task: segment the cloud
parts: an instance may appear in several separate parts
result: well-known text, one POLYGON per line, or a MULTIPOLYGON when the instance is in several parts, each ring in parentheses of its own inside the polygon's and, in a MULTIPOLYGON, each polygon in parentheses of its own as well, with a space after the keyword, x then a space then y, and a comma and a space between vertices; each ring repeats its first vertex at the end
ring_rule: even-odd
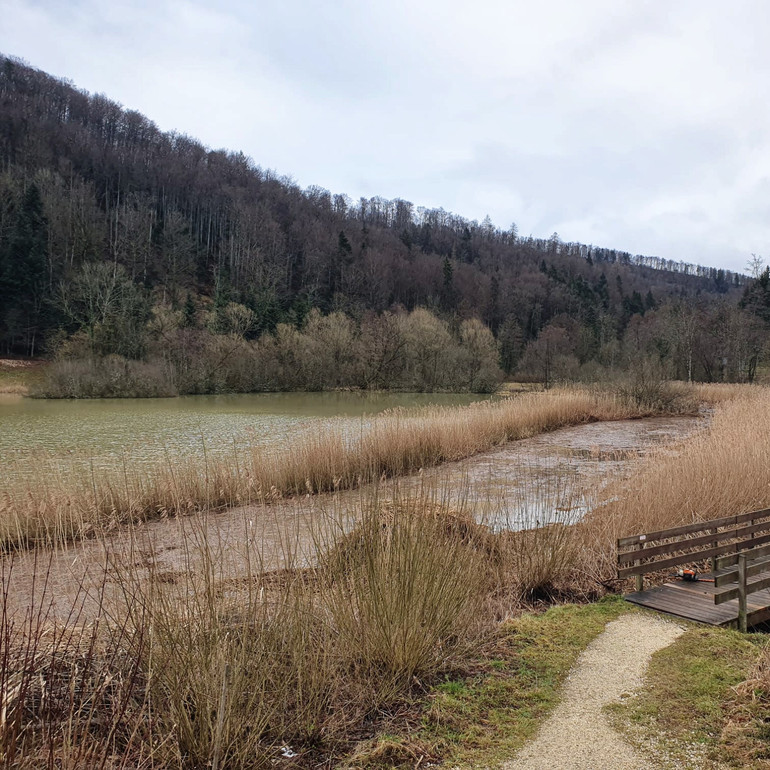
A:
POLYGON ((488 213, 501 228, 516 220, 521 232, 546 237, 556 229, 562 238, 740 269, 751 252, 763 252, 770 237, 770 106, 763 97, 770 64, 770 6, 762 0, 677 0, 671 3, 633 0, 550 0, 544 3, 443 0, 323 3, 311 0, 225 0, 215 5, 197 0, 71 0, 4 0, 0 49, 145 113, 165 129, 178 129, 212 146, 243 150, 262 165, 293 176, 303 185, 316 184, 352 195, 399 197, 480 219, 488 213))

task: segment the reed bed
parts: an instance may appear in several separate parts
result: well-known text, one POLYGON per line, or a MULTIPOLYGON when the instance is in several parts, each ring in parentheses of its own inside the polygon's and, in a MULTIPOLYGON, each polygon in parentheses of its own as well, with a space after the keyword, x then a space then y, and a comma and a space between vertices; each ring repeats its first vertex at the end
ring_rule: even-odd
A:
POLYGON ((316 532, 317 566, 300 568, 289 560, 279 572, 262 571, 258 532, 227 554, 239 564, 237 577, 225 569, 221 543, 211 539, 198 517, 192 517, 185 546, 189 563, 171 581, 161 569, 139 565, 130 554, 112 560, 99 591, 98 617, 88 616, 85 595, 74 599, 72 613, 54 616, 47 601, 56 584, 41 552, 5 557, 0 583, 0 768, 154 768, 158 770, 329 766, 347 754, 448 672, 458 672, 494 631, 503 595, 509 604, 522 596, 512 580, 512 571, 530 542, 519 544, 475 521, 469 509, 447 509, 435 489, 422 489, 410 495, 374 489, 364 493, 358 526, 341 538, 330 538, 336 522, 316 532), (14 559, 39 559, 39 578, 44 587, 23 608, 11 601, 14 559))
POLYGON ((668 411, 693 410, 693 402, 680 394, 667 400, 664 407, 601 391, 559 390, 461 407, 389 412, 373 418, 369 426, 356 436, 333 426, 280 451, 267 451, 255 445, 234 451, 230 458, 168 463, 148 472, 125 468, 122 473, 92 473, 86 476, 57 471, 14 483, 0 493, 0 546, 5 549, 64 543, 133 522, 276 499, 286 496, 355 488, 383 477, 398 476, 470 456, 508 442, 570 425, 593 421, 641 417, 668 411))
MULTIPOLYGON (((710 429, 686 441, 675 454, 668 449, 641 461, 633 476, 602 493, 601 506, 575 527, 586 503, 576 488, 523 489, 516 509, 519 532, 484 524, 473 509, 439 486, 370 485, 360 490, 357 523, 351 528, 348 510, 321 511, 311 546, 316 557, 301 564, 288 546, 281 571, 265 571, 261 532, 252 529, 239 543, 213 540, 204 511, 185 519, 184 563, 170 575, 141 543, 112 556, 100 587, 83 586, 69 613, 52 612, 48 599, 57 586, 43 550, 4 555, 0 572, 0 768, 153 768, 161 770, 330 766, 342 760, 445 676, 463 671, 471 654, 493 638, 498 622, 528 603, 597 595, 611 559, 616 535, 770 503, 770 392, 751 389, 745 397, 718 405, 710 429), (33 559, 42 587, 26 602, 12 601, 14 560, 33 559)), ((563 392, 461 410, 434 410, 426 414, 395 413, 375 423, 365 437, 319 437, 302 456, 268 456, 270 494, 249 485, 246 500, 340 487, 461 457, 508 440, 581 421, 636 416, 626 401, 584 392, 563 392), (351 465, 340 475, 349 453, 365 447, 369 465, 351 465)), ((254 466, 241 464, 236 479, 248 478, 254 466)), ((176 489, 185 489, 186 476, 174 470, 176 489)), ((287 531, 286 544, 298 541, 287 531)))
POLYGON ((616 481, 605 488, 594 510, 580 526, 585 542, 586 569, 603 582, 614 578, 615 541, 619 537, 770 507, 770 389, 751 386, 701 386, 717 404, 708 428, 690 437, 677 447, 663 447, 643 458, 630 478, 616 481))
POLYGON ((753 384, 721 383, 697 383, 689 384, 685 382, 676 382, 671 385, 675 392, 695 398, 698 402, 713 406, 738 399, 747 398, 764 390, 764 386, 753 384))

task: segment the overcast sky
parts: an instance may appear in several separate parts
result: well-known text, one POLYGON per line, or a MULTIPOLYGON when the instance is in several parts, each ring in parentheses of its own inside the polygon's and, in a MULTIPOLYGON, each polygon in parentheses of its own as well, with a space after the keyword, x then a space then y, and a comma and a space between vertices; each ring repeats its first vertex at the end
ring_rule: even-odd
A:
POLYGON ((765 0, 465 0, 390 0, 386 3, 361 0, 217 0, 0 0, 0 50, 146 114, 161 127, 193 135, 211 147, 243 150, 261 166, 291 176, 303 187, 314 184, 351 195, 398 197, 481 220, 487 214, 503 229, 515 221, 522 235, 550 235, 647 254, 743 270, 752 251, 770 256, 770 3, 765 0))

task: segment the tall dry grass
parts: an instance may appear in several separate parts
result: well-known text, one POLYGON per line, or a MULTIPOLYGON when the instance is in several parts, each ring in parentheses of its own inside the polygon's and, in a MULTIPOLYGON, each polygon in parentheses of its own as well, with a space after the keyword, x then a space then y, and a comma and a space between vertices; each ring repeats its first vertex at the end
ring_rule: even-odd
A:
POLYGON ((720 404, 738 399, 750 398, 764 390, 764 386, 753 384, 719 383, 696 383, 690 384, 680 381, 672 383, 672 387, 681 393, 695 399, 699 402, 713 407, 720 404))
MULTIPOLYGON (((462 407, 390 412, 372 419, 370 426, 356 437, 334 427, 275 453, 253 446, 233 453, 231 458, 163 465, 151 472, 139 472, 127 467, 122 473, 94 473, 82 477, 61 472, 43 474, 0 491, 0 545, 5 549, 66 542, 132 522, 254 502, 268 502, 284 496, 353 488, 383 477, 398 476, 470 456, 508 442, 570 425, 593 421, 629 418, 661 413, 658 406, 636 402, 613 393, 583 390, 560 390, 462 407)), ((692 410, 692 401, 682 398, 668 402, 667 410, 692 410)))
POLYGON ((770 391, 764 388, 749 386, 710 386, 700 386, 700 391, 718 403, 708 427, 690 437, 677 447, 663 447, 642 459, 631 477, 614 482, 605 488, 594 510, 580 526, 584 539, 586 567, 601 580, 608 580, 614 575, 615 541, 620 537, 770 507, 770 391))
MULTIPOLYGON (((86 598, 76 598, 70 616, 51 616, 44 591, 22 610, 9 601, 13 556, 6 560, 0 584, 0 768, 148 768, 182 770, 272 767, 289 753, 305 766, 344 754, 366 723, 376 726, 385 712, 407 702, 412 692, 457 666, 492 626, 489 618, 478 611, 498 582, 499 561, 489 558, 490 532, 460 512, 447 512, 431 497, 421 493, 410 498, 370 496, 357 529, 333 543, 319 536, 317 566, 311 569, 290 564, 279 573, 262 572, 257 535, 238 548, 239 575, 225 573, 221 543, 209 539, 204 528, 192 529, 185 545, 189 561, 173 578, 152 566, 145 568, 129 554, 111 564, 103 586, 118 584, 117 597, 103 599, 96 621, 80 611, 86 598)), ((41 560, 40 580, 47 581, 45 562, 41 560)))
MULTIPOLYGON (((747 398, 719 405, 710 427, 672 454, 668 449, 642 461, 630 480, 610 489, 583 525, 574 526, 586 504, 568 485, 522 490, 512 519, 522 531, 509 531, 504 516, 495 516, 493 528, 478 522, 471 507, 448 507, 449 491, 424 486, 384 491, 375 484, 362 491, 357 526, 334 517, 316 531, 311 567, 298 565, 290 548, 281 572, 264 572, 260 533, 252 532, 237 546, 213 541, 202 516, 191 516, 180 568, 169 574, 140 547, 113 561, 100 592, 98 622, 84 614, 77 599, 69 616, 52 616, 45 606, 45 591, 13 615, 9 601, 13 555, 4 558, 0 590, 0 767, 120 767, 169 769, 270 767, 290 753, 305 764, 348 754, 365 723, 374 731, 382 714, 402 707, 421 686, 463 666, 464 659, 495 629, 495 622, 526 602, 546 600, 568 587, 584 590, 612 560, 612 543, 618 533, 714 515, 764 504, 770 493, 770 394, 752 390, 747 398), (107 587, 118 585, 118 592, 107 597, 107 587)), ((584 393, 538 396, 527 422, 512 417, 515 402, 459 411, 460 417, 478 429, 475 440, 446 420, 428 435, 444 437, 446 444, 426 442, 410 462, 439 457, 453 448, 483 447, 481 438, 501 440, 576 420, 628 415, 628 409, 584 393)), ((384 423, 400 434, 414 417, 396 413, 384 423)), ((294 466, 281 478, 299 480, 300 461, 294 466)), ((430 413, 437 422, 453 410, 430 413)), ((40 576, 48 579, 41 550, 40 576)))

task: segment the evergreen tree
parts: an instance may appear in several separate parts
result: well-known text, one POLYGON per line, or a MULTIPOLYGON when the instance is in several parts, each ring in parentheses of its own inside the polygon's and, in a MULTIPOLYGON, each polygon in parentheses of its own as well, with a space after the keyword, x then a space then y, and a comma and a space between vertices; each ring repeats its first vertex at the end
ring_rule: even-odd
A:
POLYGON ((607 279, 605 273, 602 272, 595 287, 595 293, 600 301, 602 307, 605 311, 609 310, 610 302, 609 292, 607 279))
POLYGON ((651 290, 648 290, 645 299, 644 303, 645 307, 645 310, 653 310, 657 308, 657 303, 655 299, 651 290))
POLYGON ((31 183, 23 195, 9 236, 0 256, 0 307, 4 309, 0 322, 3 326, 8 344, 21 343, 27 354, 34 355, 45 318, 45 304, 48 256, 47 251, 47 221, 43 211, 43 205, 38 186, 31 183))
POLYGON ((444 310, 448 311, 453 310, 456 304, 456 293, 454 285, 454 269, 451 261, 449 257, 445 257, 442 270, 443 274, 443 283, 441 295, 441 303, 444 310))
POLYGON ((740 307, 745 309, 757 316, 767 323, 770 323, 770 265, 760 273, 758 277, 747 286, 740 302, 740 307))
POLYGON ((192 294, 188 292, 182 312, 182 328, 195 328, 197 315, 196 306, 192 294))

